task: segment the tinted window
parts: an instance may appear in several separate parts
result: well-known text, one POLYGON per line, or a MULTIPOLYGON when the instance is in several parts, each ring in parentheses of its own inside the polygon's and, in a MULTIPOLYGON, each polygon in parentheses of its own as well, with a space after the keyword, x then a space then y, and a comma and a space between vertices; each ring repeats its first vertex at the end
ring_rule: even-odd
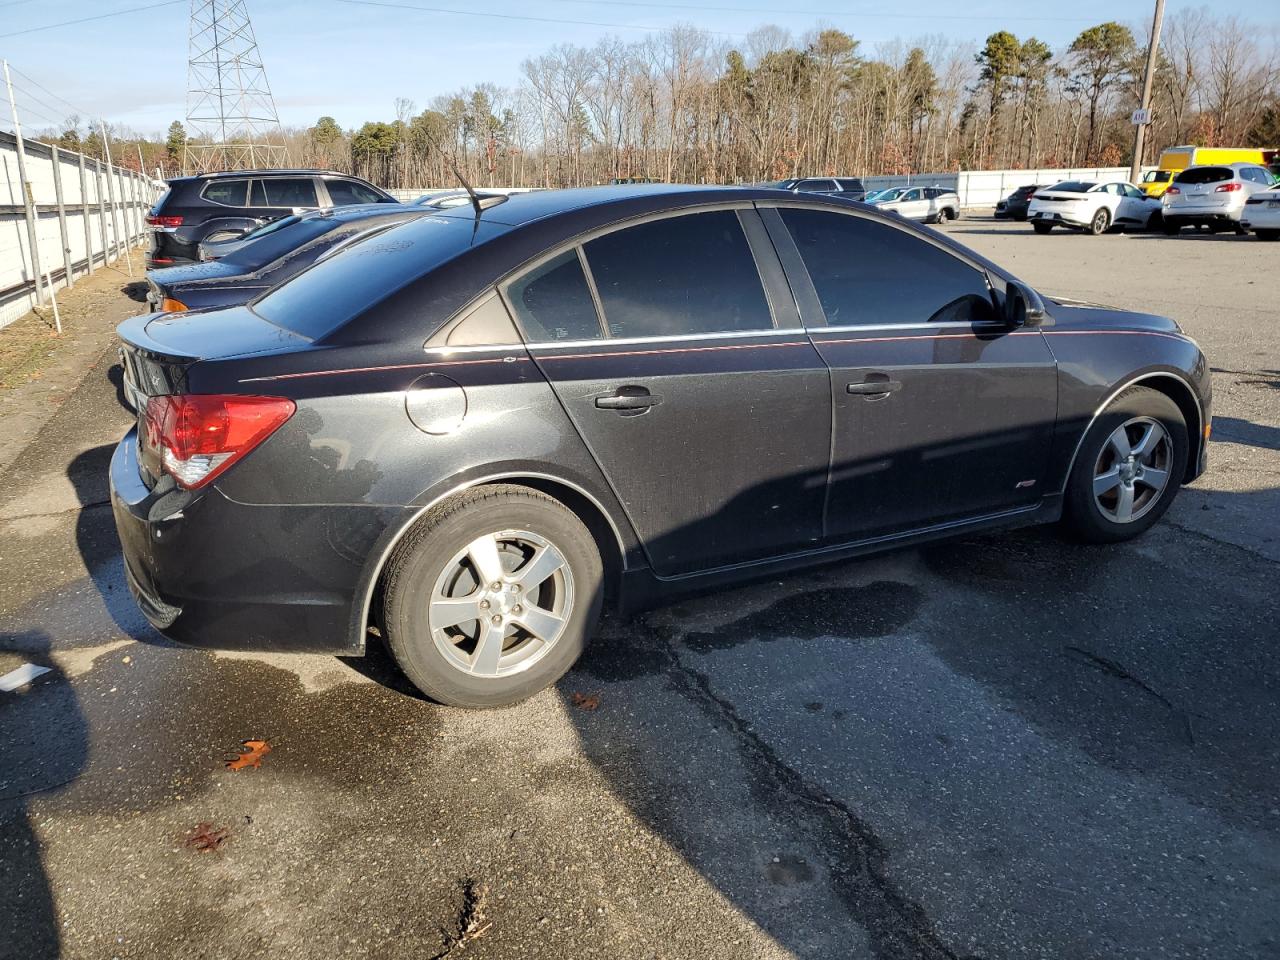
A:
POLYGON ((863 191, 863 186, 861 180, 850 178, 838 178, 837 182, 841 190, 846 191, 863 191))
POLYGON ((269 263, 321 235, 329 232, 339 225, 330 217, 311 217, 299 218, 284 218, 293 222, 256 239, 223 258, 223 262, 251 269, 256 269, 269 263))
POLYGON ((1266 172, 1259 168, 1241 168, 1240 173, 1241 177, 1247 180, 1261 184, 1268 185, 1271 183, 1271 177, 1266 172))
POLYGON ((1231 169, 1226 167, 1194 167, 1180 172, 1174 179, 1174 183, 1187 184, 1203 184, 1227 181, 1233 179, 1233 173, 1231 169))
POLYGON ((743 230, 734 211, 716 211, 663 219, 623 229, 588 242, 584 247, 611 337, 653 337, 767 329, 774 326, 762 283, 743 230))
POLYGON ((246 205, 247 180, 217 180, 207 183, 201 194, 204 199, 211 202, 232 206, 242 206, 246 205))
POLYGON ((507 294, 528 339, 533 342, 594 339, 601 338, 600 325, 593 300, 576 249, 572 249, 533 269, 507 286, 507 294))
POLYGON ((254 310, 270 322, 314 339, 325 335, 452 258, 506 228, 483 223, 473 241, 473 222, 467 218, 427 216, 371 236, 316 264, 266 293, 252 304, 254 310))
POLYGON ((285 207, 317 207, 317 198, 314 183, 310 178, 274 178, 253 181, 251 206, 285 207))
POLYGON ((811 210, 785 209, 778 211, 794 239, 816 289, 830 326, 962 321, 969 322, 995 319, 986 275, 943 250, 907 232, 863 218, 811 210))
POLYGON ((797 190, 814 192, 827 191, 836 189, 834 182, 830 180, 822 179, 808 179, 800 182, 796 187, 797 190))
POLYGON ((1075 192, 1082 193, 1087 192, 1095 186, 1094 182, 1072 181, 1064 181, 1051 186, 1049 189, 1056 192, 1075 192))
POLYGON ((149 211, 149 215, 158 216, 164 205, 172 193, 172 189, 166 189, 149 211))
POLYGON ((342 180, 326 180, 325 184, 331 200, 334 205, 345 205, 383 202, 385 198, 371 188, 357 182, 342 180))

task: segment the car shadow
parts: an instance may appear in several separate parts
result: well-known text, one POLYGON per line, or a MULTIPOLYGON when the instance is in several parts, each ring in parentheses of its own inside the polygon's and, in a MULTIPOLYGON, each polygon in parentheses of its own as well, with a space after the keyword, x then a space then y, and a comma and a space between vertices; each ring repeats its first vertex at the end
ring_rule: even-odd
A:
POLYGON ((1242 444, 1272 450, 1280 451, 1280 428, 1270 426, 1235 417, 1215 416, 1213 422, 1213 436, 1216 441, 1242 444))
POLYGON ((89 747, 87 724, 71 684, 50 654, 51 642, 49 635, 39 629, 0 636, 0 650, 49 670, 26 686, 0 695, 0 730, 4 731, 4 756, 0 766, 0 889, 0 926, 5 956, 55 959, 61 955, 61 929, 52 885, 44 865, 41 842, 30 807, 33 802, 65 791, 85 770, 89 747), (50 738, 56 738, 57 749, 49 749, 50 738))
POLYGON ((147 303, 147 296, 148 286, 145 281, 133 281, 121 287, 119 290, 135 302, 143 303, 147 303))

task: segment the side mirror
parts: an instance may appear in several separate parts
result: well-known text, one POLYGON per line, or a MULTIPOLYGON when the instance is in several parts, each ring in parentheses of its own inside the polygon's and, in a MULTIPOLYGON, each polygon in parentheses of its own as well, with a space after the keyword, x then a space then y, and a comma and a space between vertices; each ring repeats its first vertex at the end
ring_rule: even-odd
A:
POLYGON ((1006 288, 1004 304, 1006 321, 1011 327, 1038 326, 1044 324, 1047 318, 1047 313, 1042 299, 1035 290, 1017 281, 1010 281, 1006 288))

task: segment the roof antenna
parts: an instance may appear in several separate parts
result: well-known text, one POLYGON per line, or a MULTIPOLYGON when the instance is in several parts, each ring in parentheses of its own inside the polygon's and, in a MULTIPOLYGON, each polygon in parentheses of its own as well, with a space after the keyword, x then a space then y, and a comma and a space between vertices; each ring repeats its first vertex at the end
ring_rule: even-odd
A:
POLYGON ((481 218, 483 209, 480 199, 472 187, 463 176, 457 166, 453 156, 441 146, 429 129, 426 129, 424 124, 424 132, 435 148, 444 158, 455 176, 468 194, 477 222, 481 218))

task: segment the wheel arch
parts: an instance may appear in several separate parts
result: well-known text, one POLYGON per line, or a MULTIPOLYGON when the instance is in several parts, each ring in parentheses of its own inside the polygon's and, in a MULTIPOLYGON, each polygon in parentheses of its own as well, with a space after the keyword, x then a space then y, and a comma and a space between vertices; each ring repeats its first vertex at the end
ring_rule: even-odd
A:
POLYGON ((351 639, 356 652, 363 652, 368 625, 375 612, 375 602, 381 594, 388 570, 388 563, 398 544, 431 510, 455 496, 482 487, 499 485, 520 486, 541 492, 560 502, 586 525, 599 549, 604 569, 606 599, 615 598, 623 575, 627 571, 628 543, 621 528, 598 498, 576 483, 548 474, 516 471, 508 474, 489 475, 458 484, 421 505, 387 537, 383 538, 377 553, 371 557, 352 605, 351 639))
POLYGON ((1127 379, 1111 390, 1095 411, 1078 438, 1063 481, 1062 491, 1065 491, 1084 440, 1096 421, 1124 391, 1134 386, 1142 386, 1157 390, 1171 399, 1178 407, 1187 425, 1189 444, 1187 464, 1183 482, 1194 479, 1202 446, 1205 442, 1203 408, 1194 389, 1184 376, 1170 371, 1153 371, 1127 379))

